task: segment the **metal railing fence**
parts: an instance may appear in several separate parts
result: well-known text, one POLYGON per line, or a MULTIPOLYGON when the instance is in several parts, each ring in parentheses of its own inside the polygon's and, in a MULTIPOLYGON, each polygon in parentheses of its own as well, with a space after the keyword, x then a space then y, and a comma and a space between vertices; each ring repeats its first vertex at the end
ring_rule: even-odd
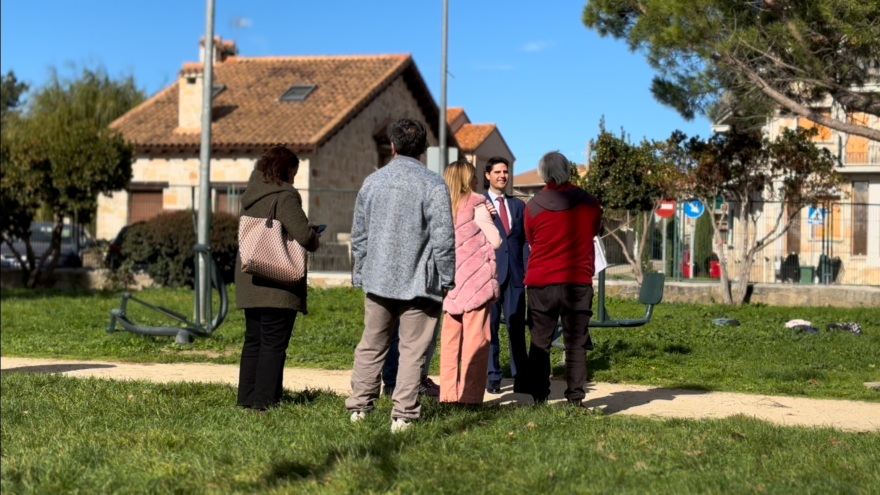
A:
MULTIPOLYGON (((860 285, 880 285, 880 205, 831 200, 816 205, 788 205, 776 202, 760 201, 751 202, 744 218, 738 204, 720 202, 714 213, 720 235, 715 234, 708 209, 700 218, 688 218, 680 203, 674 216, 667 219, 651 216, 647 235, 641 240, 642 226, 635 213, 604 211, 604 242, 611 276, 621 278, 632 277, 632 271, 624 253, 625 249, 633 259, 637 245, 644 243, 643 264, 646 271, 663 271, 671 281, 706 281, 720 277, 720 259, 723 251, 732 280, 738 277, 743 248, 761 240, 766 246, 753 257, 749 280, 758 283, 810 283, 860 285), (785 234, 769 234, 778 220, 784 223, 787 216, 793 217, 785 234), (606 234, 615 230, 624 241, 625 247, 606 234)), ((350 235, 357 190, 310 189, 300 191, 310 223, 327 225, 319 250, 310 256, 310 271, 351 272, 351 252, 350 235)), ((129 196, 129 220, 144 220, 167 210, 192 209, 198 190, 191 186, 171 186, 153 192, 139 191, 129 196)), ((214 187, 214 210, 237 214, 240 207, 241 186, 214 187)))

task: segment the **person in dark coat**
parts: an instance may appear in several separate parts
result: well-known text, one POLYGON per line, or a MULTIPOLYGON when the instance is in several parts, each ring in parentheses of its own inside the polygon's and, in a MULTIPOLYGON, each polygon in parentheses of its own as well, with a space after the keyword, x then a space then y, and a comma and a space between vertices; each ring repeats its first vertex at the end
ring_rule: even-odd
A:
MULTIPOLYGON (((246 408, 262 411, 278 402, 282 395, 283 372, 287 349, 297 313, 307 314, 307 279, 294 286, 283 285, 241 271, 240 256, 236 262, 235 278, 237 307, 245 311, 246 325, 245 340, 242 351, 238 395, 238 404, 246 408)), ((302 207, 301 196, 292 184, 298 170, 299 158, 285 147, 274 147, 267 151, 258 161, 250 177, 246 190, 241 197, 242 215, 259 218, 268 218, 273 200, 278 199, 275 218, 281 222, 285 232, 310 252, 317 250, 320 236, 310 224, 302 207)))

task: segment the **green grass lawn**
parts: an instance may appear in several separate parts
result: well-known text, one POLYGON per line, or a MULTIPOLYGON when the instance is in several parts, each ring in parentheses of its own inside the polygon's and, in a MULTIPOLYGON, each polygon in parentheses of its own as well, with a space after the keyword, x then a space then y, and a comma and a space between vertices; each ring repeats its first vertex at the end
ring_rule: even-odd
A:
MULTIPOLYGON (((864 387, 863 382, 880 381, 880 308, 792 308, 757 306, 730 307, 664 303, 657 307, 650 325, 632 329, 593 329, 596 350, 587 354, 591 381, 638 383, 673 387, 880 401, 880 391, 864 387), (839 321, 858 321, 865 331, 862 336, 840 332, 797 335, 783 324, 793 318, 805 318, 823 329, 826 324, 839 321), (710 320, 721 317, 737 318, 743 325, 739 327, 716 327, 710 320)), ((196 361, 236 364, 243 339, 243 312, 233 311, 213 337, 199 339, 183 349, 176 346, 173 338, 144 337, 124 332, 108 334, 104 331, 111 308, 118 306, 118 296, 112 293, 2 290, 0 346, 3 356, 20 356, 160 362, 196 361)), ((310 290, 309 301, 310 315, 298 318, 288 353, 288 365, 337 369, 349 368, 362 331, 363 293, 350 289, 310 290)), ((140 292, 140 297, 187 314, 192 312, 192 294, 189 290, 157 289, 140 292)), ((632 300, 609 300, 608 310, 615 318, 640 316, 643 307, 632 300)), ((130 303, 131 319, 148 324, 169 323, 162 317, 130 303)), ((506 346, 502 346, 502 363, 507 363, 506 346)), ((556 351, 554 362, 561 361, 561 353, 556 351)))
POLYGON ((469 411, 424 400, 422 419, 405 433, 390 435, 390 400, 383 398, 363 424, 351 425, 341 397, 321 392, 288 393, 283 403, 263 417, 234 407, 234 388, 220 385, 123 382, 4 372, 0 378, 2 401, 2 493, 200 493, 204 492, 491 493, 875 493, 880 483, 880 433, 856 434, 821 428, 782 427, 739 416, 722 420, 659 420, 592 413, 559 404, 519 408, 499 406, 469 411))

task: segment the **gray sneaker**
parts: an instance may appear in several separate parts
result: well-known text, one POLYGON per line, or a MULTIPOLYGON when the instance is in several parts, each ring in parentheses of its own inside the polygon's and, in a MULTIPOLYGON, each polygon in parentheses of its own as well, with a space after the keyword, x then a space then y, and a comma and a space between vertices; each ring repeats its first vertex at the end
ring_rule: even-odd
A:
POLYGON ((364 412, 356 411, 351 413, 350 419, 352 423, 356 423, 361 421, 365 419, 366 417, 366 413, 364 412))

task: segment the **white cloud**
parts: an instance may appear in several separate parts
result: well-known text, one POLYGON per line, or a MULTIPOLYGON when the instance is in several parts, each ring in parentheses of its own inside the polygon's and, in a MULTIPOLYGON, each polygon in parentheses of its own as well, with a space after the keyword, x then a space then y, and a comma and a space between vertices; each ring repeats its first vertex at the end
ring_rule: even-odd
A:
POLYGON ((549 41, 542 41, 531 41, 522 46, 522 50, 526 52, 540 52, 552 46, 554 44, 549 41))

